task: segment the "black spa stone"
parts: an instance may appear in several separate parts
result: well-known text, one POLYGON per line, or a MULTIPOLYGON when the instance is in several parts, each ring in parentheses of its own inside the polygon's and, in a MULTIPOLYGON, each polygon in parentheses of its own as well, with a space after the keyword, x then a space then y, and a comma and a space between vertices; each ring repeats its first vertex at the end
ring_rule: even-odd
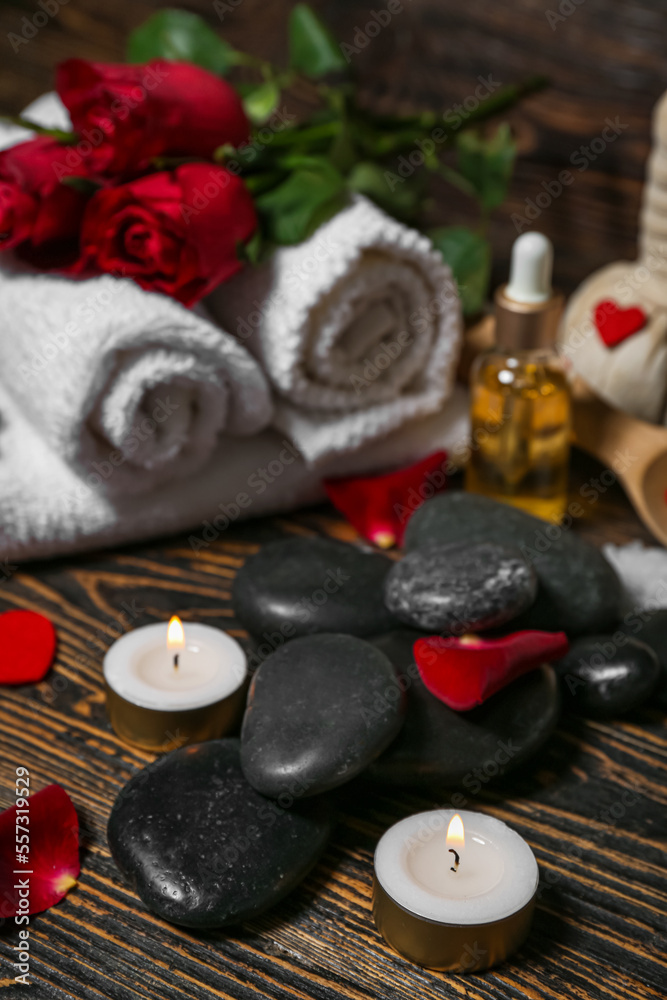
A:
POLYGON ((641 706, 653 695, 661 679, 661 668, 655 652, 646 644, 630 638, 621 633, 620 637, 606 634, 581 638, 572 644, 566 656, 554 664, 561 685, 565 706, 577 714, 592 718, 611 719, 641 706))
POLYGON ((405 699, 397 683, 396 673, 389 659, 373 645, 359 638, 341 634, 323 634, 294 640, 268 657, 254 675, 241 733, 241 762, 246 779, 260 792, 282 803, 284 797, 300 797, 319 794, 353 779, 392 742, 402 726, 405 712, 405 699))
POLYGON ((244 778, 239 761, 239 740, 223 739, 182 748, 165 755, 133 777, 118 794, 108 825, 108 840, 114 860, 149 909, 174 924, 196 928, 212 928, 249 919, 273 906, 300 882, 316 862, 328 840, 331 824, 324 798, 282 809, 256 792, 244 778))
POLYGON ((407 715, 402 731, 389 749, 370 766, 364 776, 375 782, 394 786, 417 787, 439 795, 445 787, 461 787, 471 794, 476 794, 496 777, 509 771, 530 758, 539 750, 554 730, 559 717, 560 699, 555 673, 551 667, 544 666, 513 682, 481 705, 467 712, 455 712, 428 691, 421 680, 412 652, 414 641, 424 633, 408 630, 398 630, 373 639, 373 643, 391 659, 399 674, 401 688, 406 689, 408 702, 407 715))
POLYGON ((337 541, 314 538, 290 538, 269 543, 248 559, 237 574, 232 587, 233 606, 237 617, 249 631, 271 649, 294 637, 324 632, 339 632, 362 636, 393 628, 397 624, 384 604, 382 593, 384 579, 393 562, 382 555, 364 552, 354 546, 337 541))
POLYGON ((392 613, 401 621, 413 627, 427 630, 460 633, 497 627, 514 618, 533 603, 537 589, 537 580, 534 572, 524 559, 519 549, 487 542, 474 544, 463 542, 443 545, 428 545, 409 552, 404 559, 393 566, 385 581, 385 602, 392 613))
POLYGON ((653 699, 650 705, 663 709, 667 709, 667 609, 662 608, 652 612, 634 612, 627 615, 619 629, 632 638, 647 644, 657 655, 661 670, 661 678, 653 699))
POLYGON ((408 551, 422 546, 465 541, 469 543, 488 542, 518 546, 527 562, 534 568, 539 582, 537 598, 531 607, 511 624, 513 629, 535 628, 550 631, 562 630, 572 636, 607 631, 617 621, 622 595, 621 586, 615 571, 596 547, 577 536, 571 527, 558 526, 534 517, 518 509, 485 497, 458 491, 428 499, 412 516, 407 527, 405 544, 408 551))

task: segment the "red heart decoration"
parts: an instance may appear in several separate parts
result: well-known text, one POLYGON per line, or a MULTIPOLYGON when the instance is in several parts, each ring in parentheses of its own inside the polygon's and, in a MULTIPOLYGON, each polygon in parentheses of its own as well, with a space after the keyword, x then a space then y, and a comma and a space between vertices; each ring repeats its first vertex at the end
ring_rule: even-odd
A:
POLYGON ((623 310, 614 300, 603 300, 596 305, 594 312, 594 322, 601 338, 607 347, 613 347, 640 330, 646 325, 648 315, 639 307, 633 307, 623 310))
POLYGON ((0 684, 18 685, 41 681, 48 671, 53 661, 56 644, 56 633, 52 622, 41 614, 27 610, 11 610, 0 615, 0 684))

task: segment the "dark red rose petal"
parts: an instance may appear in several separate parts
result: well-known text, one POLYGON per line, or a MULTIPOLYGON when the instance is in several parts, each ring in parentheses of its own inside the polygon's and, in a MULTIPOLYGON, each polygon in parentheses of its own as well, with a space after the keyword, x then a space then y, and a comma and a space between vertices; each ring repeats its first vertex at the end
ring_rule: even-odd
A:
POLYGON ((444 467, 447 457, 446 451, 436 451, 422 460, 407 467, 385 474, 368 477, 349 477, 324 480, 324 486, 329 498, 338 511, 343 514, 361 535, 380 547, 385 548, 401 544, 409 518, 421 505, 424 501, 442 490, 445 485, 444 467))
POLYGON ((27 809, 13 806, 0 813, 0 918, 14 918, 17 912, 30 914, 42 912, 61 900, 76 883, 80 870, 78 817, 69 796, 61 786, 54 784, 27 798, 27 809), (17 886, 18 882, 27 882, 26 890, 27 909, 18 909, 22 905, 17 886), (23 835, 23 826, 30 841, 26 844, 17 842, 23 835), (21 815, 25 811, 28 815, 28 826, 21 815), (27 857, 27 863, 21 862, 19 857, 27 857))
POLYGON ((603 300, 594 309, 594 322, 602 340, 607 347, 614 347, 630 336, 644 328, 647 322, 647 314, 639 307, 634 307, 623 309, 613 300, 603 300))
POLYGON ((519 632, 497 639, 484 639, 471 635, 460 638, 448 638, 437 636, 419 639, 415 642, 413 650, 422 680, 429 691, 455 711, 466 711, 480 704, 514 680, 543 663, 562 658, 568 652, 568 640, 564 632, 553 633, 529 630, 519 632))
POLYGON ((41 681, 48 671, 53 661, 56 645, 56 633, 52 621, 40 614, 27 610, 11 610, 0 615, 0 684, 18 685, 41 681))

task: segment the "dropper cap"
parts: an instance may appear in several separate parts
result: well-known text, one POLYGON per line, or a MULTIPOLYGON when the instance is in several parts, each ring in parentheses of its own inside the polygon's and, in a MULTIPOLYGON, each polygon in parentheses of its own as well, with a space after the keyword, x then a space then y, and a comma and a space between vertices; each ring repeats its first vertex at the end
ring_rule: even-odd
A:
POLYGON ((563 295, 552 290, 553 247, 550 240, 542 233, 533 232, 523 234, 513 243, 509 283, 498 289, 495 296, 496 314, 496 342, 498 347, 506 349, 535 349, 551 347, 555 344, 559 322, 563 306, 563 295))

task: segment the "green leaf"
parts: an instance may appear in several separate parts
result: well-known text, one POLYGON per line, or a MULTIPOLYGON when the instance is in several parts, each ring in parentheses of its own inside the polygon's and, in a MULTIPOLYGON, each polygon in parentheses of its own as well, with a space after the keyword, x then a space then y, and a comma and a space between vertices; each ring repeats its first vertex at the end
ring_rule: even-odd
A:
POLYGON ((516 147, 508 123, 504 123, 499 126, 494 135, 489 139, 484 138, 478 131, 470 129, 460 133, 457 139, 458 165, 460 173, 471 184, 484 211, 489 211, 499 206, 506 199, 508 186, 511 178, 516 154, 516 147))
POLYGON ((280 96, 280 89, 274 81, 268 81, 256 87, 243 98, 243 105, 248 118, 255 124, 261 125, 268 120, 276 109, 280 96))
POLYGON ((432 230, 427 234, 451 268, 459 288, 464 314, 473 315, 480 311, 487 297, 489 284, 491 259, 491 249, 488 241, 477 233, 463 226, 453 226, 432 230))
POLYGON ((75 177, 71 176, 62 178, 60 183, 76 190, 85 195, 90 196, 100 189, 102 185, 90 179, 82 177, 75 177))
POLYGON ((334 71, 347 69, 347 63, 340 48, 327 27, 306 3, 299 3, 292 9, 289 20, 289 36, 290 66, 308 76, 317 78, 334 71))
POLYGON ((224 75, 236 62, 236 51, 223 40, 196 14, 176 9, 162 9, 154 14, 129 36, 127 51, 128 61, 132 63, 144 63, 156 58, 193 63, 219 75, 224 75))
POLYGON ((343 206, 346 196, 344 181, 340 173, 324 158, 310 157, 288 157, 283 165, 292 171, 287 178, 271 190, 256 198, 256 203, 267 237, 275 243, 286 245, 300 242, 306 238, 324 221, 332 216, 343 206))
POLYGON ((414 220, 423 195, 423 179, 421 175, 405 180, 372 162, 362 161, 351 170, 347 178, 347 185, 350 190, 364 195, 390 214, 404 221, 414 220))

